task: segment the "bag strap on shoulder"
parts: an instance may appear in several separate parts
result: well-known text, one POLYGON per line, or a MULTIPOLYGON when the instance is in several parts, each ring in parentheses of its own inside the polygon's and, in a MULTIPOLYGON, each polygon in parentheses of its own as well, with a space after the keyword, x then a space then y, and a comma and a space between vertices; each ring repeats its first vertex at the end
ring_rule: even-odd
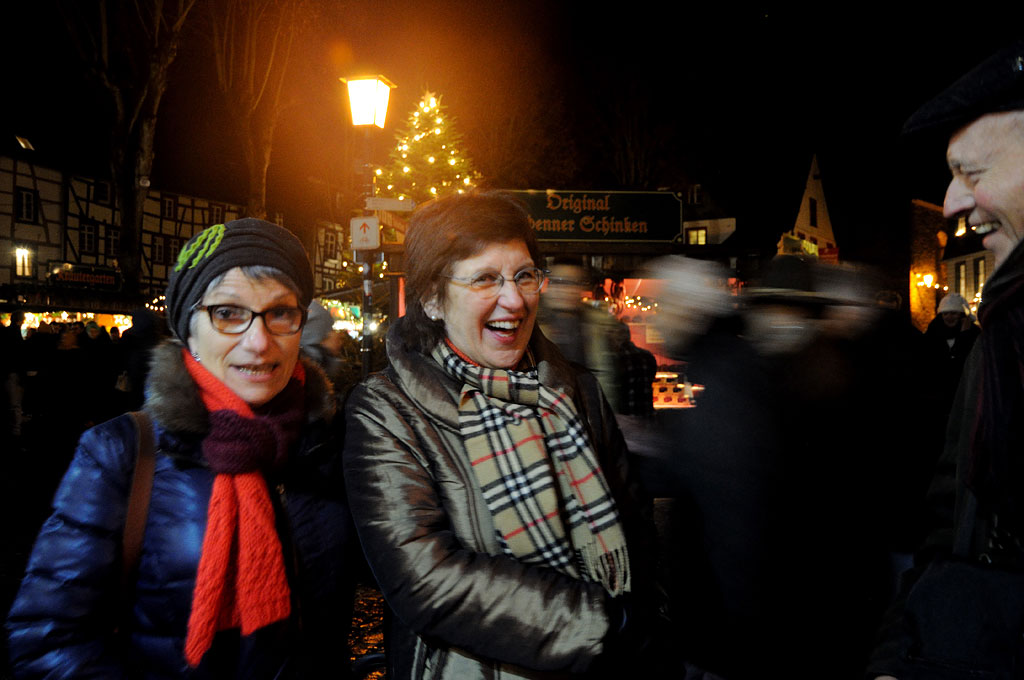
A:
POLYGON ((128 501, 122 540, 122 594, 125 598, 135 575, 141 555, 144 532, 149 506, 155 468, 155 447, 153 426, 150 416, 143 410, 128 413, 135 420, 137 434, 136 459, 128 501))

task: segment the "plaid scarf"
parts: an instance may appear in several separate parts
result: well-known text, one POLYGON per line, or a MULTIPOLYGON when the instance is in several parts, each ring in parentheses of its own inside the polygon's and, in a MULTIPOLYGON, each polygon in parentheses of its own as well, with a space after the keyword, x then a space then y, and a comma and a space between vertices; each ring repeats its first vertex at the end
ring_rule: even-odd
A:
POLYGON ((540 384, 536 365, 524 371, 489 369, 469 362, 442 341, 431 354, 449 376, 462 383, 458 412, 465 447, 494 522, 497 538, 504 552, 524 562, 543 564, 575 578, 601 583, 610 594, 619 595, 631 589, 627 546, 615 503, 588 440, 584 426, 570 397, 540 384))
POLYGON ((263 472, 283 466, 290 447, 299 436, 305 417, 303 384, 306 376, 301 362, 297 363, 291 381, 268 405, 268 414, 256 414, 246 403, 183 349, 184 364, 198 387, 210 415, 211 430, 201 443, 204 457, 216 475, 208 508, 207 525, 197 572, 184 653, 189 666, 197 667, 219 630, 240 628, 243 636, 290 615, 290 593, 274 511, 263 472))

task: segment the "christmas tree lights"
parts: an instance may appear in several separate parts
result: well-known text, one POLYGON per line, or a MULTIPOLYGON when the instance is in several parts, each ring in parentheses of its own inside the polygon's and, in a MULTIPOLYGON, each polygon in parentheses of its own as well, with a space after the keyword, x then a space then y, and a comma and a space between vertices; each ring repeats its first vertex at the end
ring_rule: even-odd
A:
POLYGON ((404 128, 398 133, 396 146, 390 154, 391 164, 376 171, 377 178, 376 193, 380 196, 409 199, 417 203, 455 192, 462 192, 476 185, 479 178, 463 148, 462 139, 456 129, 456 121, 447 111, 439 96, 427 91, 410 115, 404 128))

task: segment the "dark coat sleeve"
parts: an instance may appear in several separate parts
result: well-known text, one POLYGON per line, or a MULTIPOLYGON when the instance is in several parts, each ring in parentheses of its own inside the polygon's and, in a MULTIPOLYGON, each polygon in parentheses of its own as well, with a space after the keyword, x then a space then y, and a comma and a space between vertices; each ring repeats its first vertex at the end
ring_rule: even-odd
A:
POLYGON ((477 656, 540 670, 584 670, 602 650, 602 640, 609 628, 605 592, 599 584, 580 581, 543 566, 526 564, 505 555, 494 555, 467 548, 453 529, 449 508, 460 513, 460 521, 476 510, 454 476, 430 468, 446 455, 445 437, 384 378, 376 375, 353 391, 347 406, 347 433, 344 459, 346 481, 355 522, 368 561, 394 614, 421 637, 443 647, 456 647, 477 656), (424 455, 424 451, 440 452, 438 456, 424 455))
POLYGON ((884 616, 879 631, 878 642, 872 654, 866 673, 867 679, 886 674, 899 677, 906 652, 916 643, 906 622, 906 604, 911 590, 932 560, 951 554, 957 532, 969 532, 974 522, 967 499, 968 490, 958 481, 958 469, 965 464, 972 431, 980 355, 980 346, 975 346, 968 358, 950 414, 943 451, 937 462, 935 471, 928 493, 930 529, 924 543, 915 555, 915 566, 902 576, 900 591, 884 616))
POLYGON ((40 531, 7 622, 10 656, 16 677, 118 678, 124 675, 114 648, 113 631, 117 614, 120 545, 130 473, 134 465, 135 429, 128 415, 84 432, 73 460, 55 496, 53 512, 40 531))

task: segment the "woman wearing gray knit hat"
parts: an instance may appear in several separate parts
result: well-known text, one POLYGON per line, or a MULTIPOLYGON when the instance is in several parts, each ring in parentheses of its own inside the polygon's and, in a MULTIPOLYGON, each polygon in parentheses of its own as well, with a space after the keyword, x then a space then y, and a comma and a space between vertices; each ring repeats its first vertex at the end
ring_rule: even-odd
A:
POLYGON ((350 523, 336 452, 340 451, 330 385, 316 364, 299 359, 300 336, 313 291, 310 263, 299 240, 282 227, 257 219, 242 219, 206 228, 184 245, 171 275, 166 297, 168 323, 175 337, 154 351, 144 410, 152 419, 156 445, 155 468, 137 572, 118 589, 122 534, 137 451, 136 422, 126 414, 86 432, 54 501, 54 514, 42 529, 9 619, 11 657, 17 675, 261 678, 332 677, 347 668, 346 636, 351 605, 350 523))

